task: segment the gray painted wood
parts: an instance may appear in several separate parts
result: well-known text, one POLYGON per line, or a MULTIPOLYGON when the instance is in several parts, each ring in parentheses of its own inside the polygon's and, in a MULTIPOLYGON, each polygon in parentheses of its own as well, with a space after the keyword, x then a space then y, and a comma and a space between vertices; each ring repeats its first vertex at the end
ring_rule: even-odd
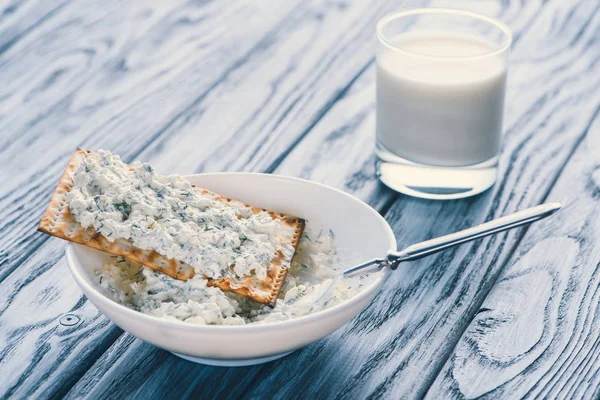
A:
POLYGON ((350 2, 252 2, 229 4, 215 1, 201 4, 170 3, 151 9, 141 3, 127 13, 116 13, 119 4, 103 2, 84 10, 64 6, 0 55, 0 71, 14 71, 9 100, 0 103, 0 127, 10 134, 0 135, 0 158, 11 170, 0 169, 7 195, 0 195, 0 246, 0 300, 0 394, 17 396, 52 397, 68 393, 70 397, 159 396, 278 397, 300 395, 317 397, 422 396, 446 361, 522 236, 513 233, 441 255, 434 261, 413 264, 397 272, 371 307, 336 334, 280 361, 261 366, 238 369, 211 368, 191 364, 122 333, 96 311, 73 284, 61 259, 63 244, 31 233, 64 162, 76 144, 110 148, 130 159, 152 160, 160 171, 265 170, 318 180, 346 190, 373 204, 392 223, 401 245, 454 230, 544 199, 583 134, 598 105, 597 42, 597 5, 592 2, 504 2, 464 3, 467 7, 504 18, 517 33, 507 108, 507 135, 502 163, 503 179, 492 192, 471 200, 443 204, 399 197, 377 183, 372 166, 373 102, 372 38, 374 20, 398 4, 350 2), (59 318, 69 312, 82 318, 74 327, 61 326, 59 318), (40 69, 15 73, 24 60, 40 69), (107 32, 98 15, 113 22, 115 32, 107 32), (221 27, 227 19, 237 28, 231 32, 221 27), (85 31, 77 42, 64 40, 85 31), (34 90, 47 80, 51 83, 45 90, 34 90))
POLYGON ((0 198, 0 206, 8 211, 0 216, 0 225, 13 227, 0 240, 0 244, 10 256, 0 274, 1 281, 48 237, 43 235, 30 235, 31 229, 36 226, 53 185, 64 167, 64 162, 77 146, 112 149, 126 159, 132 159, 186 113, 190 106, 204 97, 224 78, 228 71, 244 63, 248 55, 258 48, 264 48, 264 38, 282 28, 281 18, 289 14, 296 15, 292 2, 284 2, 277 8, 259 2, 260 7, 247 3, 232 7, 219 3, 190 4, 187 8, 175 3, 152 10, 138 2, 140 9, 133 8, 124 13, 120 3, 111 4, 103 1, 56 15, 45 24, 59 33, 49 35, 38 29, 39 37, 15 44, 11 52, 22 51, 4 67, 14 87, 24 88, 25 93, 6 91, 7 115, 0 124, 3 134, 0 138, 0 161, 12 168, 0 170, 0 176, 7 194, 0 198), (48 89, 41 91, 27 86, 39 74, 54 77, 48 89), (244 27, 236 30, 223 30, 223 19, 244 27), (22 74, 22 65, 32 65, 45 70, 22 74), (214 32, 222 33, 218 42, 211 37, 214 32), (77 36, 84 36, 82 41, 72 41, 77 36), (252 19, 256 25, 243 23, 252 19), (138 30, 130 29, 134 21, 138 30), (108 33, 106 26, 114 30, 108 33), (15 112, 24 109, 29 112, 15 112))
MULTIPOLYGON (((512 75, 511 87, 520 86, 519 95, 527 100, 539 97, 509 129, 501 162, 502 180, 492 191, 476 199, 442 204, 400 198, 385 217, 392 221, 401 245, 438 235, 544 201, 549 190, 596 112, 599 102, 597 65, 598 43, 594 40, 599 26, 590 24, 582 32, 557 18, 560 14, 570 20, 590 20, 597 24, 597 4, 581 5, 575 10, 550 8, 542 11, 527 34, 521 38, 522 52, 517 48, 515 59, 518 71, 529 67, 531 72, 538 56, 527 45, 552 46, 553 41, 572 41, 573 48, 588 54, 584 63, 580 55, 573 58, 571 62, 557 58, 544 58, 547 70, 516 84, 512 75), (561 25, 565 30, 556 29, 554 34, 561 35, 569 31, 566 37, 549 36, 543 25, 561 25), (557 82, 565 79, 570 85, 560 84, 562 90, 553 90, 551 84, 541 86, 531 81, 557 82), (414 226, 429 227, 429 231, 409 228, 414 226)), ((423 395, 442 367, 439 361, 449 355, 462 332, 477 310, 520 238, 520 232, 514 232, 441 254, 438 258, 404 266, 389 282, 393 289, 381 296, 359 318, 357 330, 362 331, 375 325, 373 352, 351 380, 345 381, 341 397, 351 397, 358 386, 372 397, 392 393, 406 394, 409 398, 423 395)), ((510 96, 509 102, 520 98, 510 96)), ((547 6, 558 6, 558 1, 547 6)))
MULTIPOLYGON (((60 394, 67 387, 72 384, 71 380, 77 378, 94 359, 95 354, 103 351, 118 331, 114 326, 108 324, 101 318, 95 318, 91 323, 99 340, 92 345, 83 337, 81 343, 71 343, 69 351, 72 358, 68 361, 77 365, 61 363, 55 364, 45 362, 32 364, 20 357, 8 358, 16 352, 7 353, 5 368, 12 368, 11 361, 17 365, 19 371, 31 370, 29 373, 6 375, 5 380, 8 393, 19 394, 60 394), (45 386, 39 386, 39 379, 49 383, 45 386), (53 379, 48 380, 48 375, 52 375, 53 379), (61 376, 64 372, 68 376, 61 376)), ((288 34, 296 31, 301 32, 313 30, 319 33, 323 29, 319 24, 327 23, 328 30, 334 32, 347 30, 359 17, 365 4, 345 8, 343 3, 335 4, 316 2, 312 5, 304 3, 301 10, 287 9, 282 14, 285 18, 270 28, 266 24, 272 17, 266 17, 267 13, 263 10, 258 10, 260 15, 256 19, 257 27, 250 27, 257 43, 248 51, 260 60, 252 65, 259 67, 271 58, 271 47, 289 47, 289 43, 285 41, 281 43, 274 39, 280 36, 286 40, 288 34), (322 14, 327 12, 333 13, 326 21, 322 14), (284 34, 278 33, 282 29, 284 34)), ((40 235, 33 235, 41 238, 43 245, 37 247, 33 256, 25 253, 25 263, 13 258, 3 270, 6 278, 1 287, 8 288, 4 293, 7 307, 15 310, 24 311, 25 305, 18 301, 19 296, 26 288, 43 293, 54 292, 53 287, 62 285, 66 271, 63 261, 57 262, 65 245, 59 241, 50 240, 40 235), (40 259, 48 261, 40 264, 40 259), (20 269, 16 270, 13 267, 18 265, 20 269)), ((184 112, 176 113, 158 133, 154 130, 145 131, 149 126, 139 124, 135 117, 142 117, 137 114, 131 114, 106 121, 110 127, 99 126, 100 132, 88 137, 84 136, 83 145, 98 147, 103 146, 115 149, 127 158, 132 158, 139 154, 149 140, 154 140, 165 134, 172 135, 168 130, 169 126, 192 118, 191 108, 183 101, 184 112), (109 133, 114 129, 121 129, 126 132, 135 127, 136 141, 126 140, 120 135, 109 133)), ((33 229, 37 223, 39 215, 31 217, 31 207, 41 212, 47 197, 63 167, 57 160, 40 157, 37 161, 52 178, 42 177, 44 184, 40 186, 40 181, 33 169, 23 169, 24 174, 32 174, 31 177, 21 176, 17 170, 17 176, 12 176, 12 182, 27 182, 20 188, 10 194, 16 197, 25 192, 30 198, 40 197, 38 204, 27 204, 16 212, 29 220, 15 220, 14 214, 10 214, 11 224, 30 225, 29 231, 33 229)), ((25 336, 33 338, 45 337, 52 334, 52 330, 62 315, 74 311, 84 315, 94 307, 81 300, 80 294, 74 291, 72 296, 67 295, 68 291, 60 290, 59 304, 48 304, 55 311, 53 323, 48 326, 47 321, 28 321, 24 326, 19 322, 8 338, 8 347, 17 348, 25 336)), ((220 70, 216 70, 218 81, 207 89, 206 93, 200 93, 200 97, 194 97, 193 102, 200 104, 202 100, 209 92, 218 91, 229 85, 227 81, 227 74, 245 66, 251 57, 244 55, 244 59, 234 59, 233 65, 224 76, 220 70)), ((207 75, 215 66, 204 59, 205 53, 197 53, 197 57, 202 58, 203 64, 199 59, 195 61, 200 70, 188 71, 188 74, 176 74, 175 78, 191 80, 187 75, 207 75)), ((152 151, 145 155, 147 160, 156 161, 167 159, 179 159, 180 150, 158 152, 155 147, 154 152, 155 160, 152 155, 152 151)), ((66 159, 74 146, 81 142, 81 138, 72 137, 73 141, 70 145, 63 140, 56 143, 55 151, 59 152, 64 151, 60 158, 66 159)), ((47 147, 37 146, 35 141, 32 146, 22 141, 16 141, 8 146, 21 146, 23 151, 48 153, 47 147)), ((153 102, 155 107, 163 102, 164 92, 159 89, 157 93, 150 93, 151 101, 145 100, 147 106, 153 102)), ((325 97, 318 101, 307 103, 304 108, 320 109, 331 100, 325 97)), ((259 81, 256 86, 251 89, 260 93, 269 93, 271 83, 259 81)), ((46 357, 51 358, 60 355, 64 348, 60 342, 55 346, 50 348, 46 357)), ((155 29, 160 33, 172 20, 179 21, 178 17, 157 18, 161 25, 155 29)), ((213 119, 206 122, 207 126, 218 126, 223 114, 221 109, 219 113, 213 114, 213 119)), ((160 112, 150 117, 144 116, 144 124, 149 124, 154 117, 160 127, 163 116, 160 112)), ((190 88, 186 86, 183 94, 173 90, 169 91, 175 102, 181 98, 175 96, 188 95, 190 88)), ((201 160, 201 150, 206 154, 211 154, 210 147, 200 146, 196 160, 201 160)), ((22 349, 33 359, 36 353, 35 345, 22 349)), ((167 81, 169 89, 171 85, 191 85, 187 80, 180 81, 174 78, 175 82, 167 81)), ((125 102, 136 95, 135 91, 115 100, 125 102)), ((232 11, 224 7, 229 11, 224 15, 215 15, 216 22, 229 17, 232 11)), ((279 154, 275 153, 265 160, 271 163, 275 162, 279 154)), ((248 11, 238 17, 240 23, 248 18, 248 11)), ((296 129, 299 134, 306 129, 300 124, 296 124, 296 129)), ((6 151, 3 155, 7 160, 15 155, 6 151)), ((92 119, 97 118, 99 124, 103 115, 99 115, 93 114, 92 119)), ((8 247, 7 255, 19 253, 8 247)), ((187 15, 190 10, 176 10, 183 15, 187 15)), ((76 93, 87 88, 86 83, 80 88, 76 88, 76 93)), ((331 96, 335 96, 343 87, 332 91, 331 96)), ((14 198, 8 198, 7 204, 14 204, 14 198)), ((213 135, 207 134, 199 137, 210 139, 213 135)), ((101 66, 98 73, 104 73, 105 66, 101 66)), ((196 37, 192 31, 198 27, 190 27, 192 37, 196 37)), ((246 42, 252 43, 251 38, 243 37, 246 42)), ((242 37, 245 32, 238 32, 236 37, 242 37)), ((340 85, 347 85, 347 81, 338 81, 340 85)), ((255 73, 251 68, 243 73, 255 73)), ((289 137, 290 129, 282 133, 289 137)), ((116 59, 128 58, 119 54, 116 59)), ((144 88, 145 92, 139 95, 147 95, 148 88, 144 88)), ((135 81, 140 78, 134 77, 126 78, 135 81)), ((15 234, 15 242, 22 238, 15 234)), ((136 45, 131 45, 126 48, 136 49, 136 45)), ((156 166, 167 170, 158 162, 156 166)), ((230 117, 234 120, 236 109, 230 117)), ((185 172, 184 167, 176 171, 185 172)), ((35 304, 25 303, 32 308, 35 304)), ((10 246, 10 236, 6 238, 10 246)), ((290 90, 296 88, 291 84, 290 90)), ((227 42, 227 46, 235 45, 227 42)), ((154 63, 150 59, 149 66, 154 63)), ((40 136, 44 129, 40 128, 40 136)), ((196 32, 199 36, 203 31, 196 32)), ((113 71, 107 71, 108 76, 113 71)), ((346 45, 347 41, 339 44, 346 45)), ((211 29, 210 25, 204 29, 211 29)), ((262 144, 255 143, 255 147, 262 144)), ((281 112, 290 112, 285 109, 281 112)), ((110 113, 105 114, 112 118, 110 113)), ((312 70, 305 71, 310 74, 312 70)), ((27 250, 32 246, 26 246, 27 250)), ((110 66, 110 62, 105 63, 110 66)))
POLYGON ((548 197, 565 205, 558 215, 545 223, 533 226, 524 237, 500 279, 478 310, 428 394, 433 399, 442 397, 475 398, 484 395, 489 398, 525 397, 530 398, 598 398, 600 394, 600 327, 598 320, 600 277, 600 244, 595 239, 600 223, 600 115, 596 120, 548 197))
MULTIPOLYGON (((562 32, 557 29, 554 36, 548 35, 549 26, 560 25, 558 15, 572 22, 580 19, 586 21, 596 8, 594 4, 583 5, 575 11, 566 5, 563 9, 557 8, 562 3, 554 2, 545 7, 553 7, 539 12, 517 44, 514 56, 516 72, 511 75, 510 88, 519 87, 519 91, 510 90, 508 115, 509 129, 505 146, 515 156, 512 160, 506 152, 502 162, 503 180, 492 192, 472 200, 448 203, 427 202, 400 197, 385 217, 392 222, 401 246, 480 222, 485 219, 542 201, 575 145, 583 134, 598 105, 597 87, 598 81, 595 77, 597 45, 593 40, 597 27, 591 25, 581 36, 573 24, 565 24, 562 32), (569 61, 557 58, 544 60, 549 64, 536 80, 532 74, 538 57, 530 49, 550 47, 554 41, 565 42, 570 40, 580 52, 569 61), (552 85, 541 86, 539 82, 553 82, 564 90, 564 79, 572 84, 567 91, 552 90, 552 85), (561 66, 582 62, 582 51, 586 61, 569 69, 561 66), (522 109, 513 105, 523 99, 522 109), (563 70, 563 75, 556 76, 556 69, 563 70), (581 70, 589 72, 580 77, 581 70)), ((410 398, 422 395, 441 367, 439 360, 445 358, 476 311, 501 269, 503 253, 508 255, 520 237, 514 233, 440 255, 437 259, 408 265, 397 271, 373 305, 354 321, 348 334, 339 336, 342 342, 353 334, 362 336, 361 344, 368 343, 368 349, 361 349, 354 341, 347 344, 352 353, 344 358, 338 355, 328 360, 326 355, 319 357, 322 348, 306 349, 306 357, 275 368, 267 374, 265 383, 249 392, 250 397, 264 394, 295 393, 303 382, 318 375, 320 370, 359 358, 359 370, 343 370, 323 375, 313 392, 311 387, 302 389, 314 394, 322 387, 343 397, 403 394, 410 398), (287 377, 295 377, 281 388, 287 377), (309 360, 316 360, 306 371, 309 360)))
MULTIPOLYGON (((244 369, 244 380, 240 383, 238 374, 231 384, 238 392, 231 392, 233 397, 245 391, 251 397, 266 395, 276 396, 293 394, 301 390, 303 394, 326 397, 338 393, 346 383, 350 387, 348 396, 356 395, 359 386, 348 382, 369 358, 377 344, 373 345, 383 335, 389 335, 411 323, 414 317, 410 316, 404 322, 393 319, 387 322, 384 314, 372 325, 387 324, 386 332, 382 335, 381 328, 349 327, 333 335, 323 343, 319 343, 281 361, 260 367, 244 369), (257 370, 259 379, 267 379, 263 385, 256 386, 257 370), (309 379, 312 383, 310 387, 303 387, 309 379), (350 355, 347 349, 353 349, 350 355)), ((370 173, 365 173, 370 179, 357 183, 350 179, 353 165, 361 171, 368 171, 372 163, 369 152, 359 150, 372 147, 372 75, 368 70, 356 83, 345 97, 341 99, 299 145, 293 150, 276 171, 322 181, 352 191, 360 196, 364 187, 372 187, 373 195, 379 190, 379 195, 390 193, 377 186, 370 173), (357 142, 352 140, 358 130, 357 142), (345 171, 343 175, 335 174, 339 170, 345 171)), ((209 382, 223 382, 225 370, 182 365, 182 389, 169 389, 181 393, 195 393, 201 390, 209 395, 219 393, 220 386, 205 385, 209 382)), ((138 384, 128 386, 133 394, 146 395, 164 390, 156 378, 146 378, 130 364, 111 369, 111 374, 133 374, 138 384)), ((160 351, 148 354, 153 360, 152 376, 162 376, 173 368, 172 356, 160 351)), ((397 225, 422 223, 432 225, 441 214, 436 213, 430 218, 423 217, 415 222, 412 214, 397 225)), ((430 359, 415 363, 418 371, 408 383, 414 385, 422 380, 422 367, 430 359)), ((538 110, 523 114, 509 116, 509 123, 516 124, 519 119, 529 117, 538 110)), ((82 382, 100 375, 101 369, 91 369, 82 382)), ((388 360, 382 357, 382 368, 393 366, 394 359, 387 365, 388 360)), ((536 94, 541 98, 545 95, 545 88, 537 88, 536 94)), ((407 298, 406 302, 411 304, 423 300, 407 298)), ((401 389, 393 388, 388 393, 402 393, 401 389)), ((468 211, 464 210, 456 219, 463 219, 468 211)), ((445 227, 451 226, 454 221, 443 221, 445 227)), ((140 351, 147 346, 140 343, 136 348, 140 351)), ((418 283, 413 282, 408 286, 407 292, 418 283)), ((366 377, 372 379, 378 375, 370 376, 367 371, 366 377)), ((385 349, 390 353, 397 351, 389 348, 385 349)), ((530 80, 530 76, 523 75, 523 79, 530 80)), ((98 368, 109 362, 100 362, 98 368)), ((526 47, 528 38, 523 38, 526 47)), ((431 202, 425 207, 430 209, 431 202)), ((428 233, 419 231, 423 236, 428 233)), ((468 225, 471 221, 462 223, 468 225)))
MULTIPOLYGON (((64 244, 34 232, 44 206, 69 154, 79 144, 117 149, 127 157, 132 157, 146 146, 171 119, 175 119, 197 98, 221 80, 222 70, 243 61, 245 53, 258 46, 264 36, 281 26, 281 18, 291 13, 297 4, 287 3, 279 8, 264 4, 233 8, 220 3, 221 12, 213 3, 207 3, 206 10, 200 6, 198 13, 214 16, 214 20, 207 19, 203 30, 185 21, 194 12, 194 7, 181 9, 175 3, 172 11, 166 6, 151 13, 140 13, 152 21, 150 32, 145 32, 140 25, 143 40, 137 39, 134 30, 130 45, 119 45, 129 51, 117 50, 113 61, 102 59, 94 81, 84 80, 63 98, 48 103, 45 119, 30 124, 31 114, 21 115, 12 132, 9 124, 1 138, 0 157, 4 165, 12 165, 11 170, 1 169, 6 196, 2 195, 2 273, 0 325, 9 329, 1 336, 3 355, 0 365, 5 372, 0 379, 0 387, 4 395, 25 396, 60 395, 71 387, 120 332, 83 299, 68 275, 62 256, 64 244), (143 54, 148 53, 148 67, 124 75, 120 83, 131 87, 119 96, 115 92, 112 100, 103 99, 111 89, 107 79, 114 74, 114 66, 131 53, 136 52, 138 61, 144 66, 143 54), (221 47, 206 48, 206 33, 216 29, 224 18, 230 18, 233 24, 248 26, 227 37, 221 47), (180 42, 199 47, 196 57, 181 64, 165 57, 180 42), (65 340, 60 318, 67 312, 75 312, 82 320, 82 326, 67 329, 76 339, 65 340), (82 127, 75 132, 68 132, 68 128, 84 120, 98 125, 98 130, 82 127), (162 69, 172 70, 170 79, 155 81, 150 79, 162 69), (141 51, 139 41, 157 44, 154 52, 141 51), (159 38, 171 26, 173 43, 159 38), (80 102, 90 96, 89 101, 98 101, 98 107, 86 107, 80 102), (163 109, 164 96, 170 92, 173 104, 163 109), (19 153, 28 155, 32 166, 14 156, 19 153), (144 82, 149 78, 151 83, 139 84, 135 90, 135 81, 144 82), (243 23, 252 17, 256 25, 243 23), (99 90, 103 81, 108 88, 99 90), (122 115, 114 114, 123 107, 122 115), (163 58, 166 65, 157 64, 163 58)), ((85 15, 71 13, 56 24, 74 30, 64 35, 72 38, 85 29, 73 21, 85 20, 85 15)), ((43 34, 38 40, 43 49, 50 38, 43 34)), ((108 15, 118 18, 120 10, 117 4, 108 15)), ((127 26, 123 24, 123 43, 127 42, 127 26)), ((91 8, 89 18, 95 21, 96 10, 91 8)), ((100 34, 107 35, 106 26, 99 26, 100 34)), ((88 34, 91 42, 97 42, 91 30, 88 34)), ((66 91, 57 88, 54 92, 62 96, 66 91)), ((16 51, 21 44, 16 43, 10 51, 16 51)), ((78 70, 67 81, 77 79, 78 70)), ((110 7, 103 2, 97 8, 110 7)), ((47 57, 54 57, 56 52, 50 52, 47 57)), ((72 54, 68 47, 63 53, 72 54)), ((38 59, 36 65, 44 63, 38 59)))

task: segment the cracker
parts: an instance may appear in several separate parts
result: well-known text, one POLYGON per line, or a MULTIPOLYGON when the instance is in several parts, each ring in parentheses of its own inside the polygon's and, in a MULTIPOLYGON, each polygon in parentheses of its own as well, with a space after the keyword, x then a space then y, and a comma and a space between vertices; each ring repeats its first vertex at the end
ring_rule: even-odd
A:
MULTIPOLYGON (((128 240, 118 239, 111 242, 92 227, 85 229, 76 220, 72 214, 66 199, 67 193, 72 189, 74 172, 86 157, 98 157, 95 153, 82 149, 77 149, 67 166, 40 222, 38 230, 56 237, 115 255, 121 256, 179 280, 186 280, 194 276, 195 272, 191 266, 176 260, 169 259, 153 250, 145 250, 137 248, 128 240)), ((251 299, 260 303, 274 305, 282 287, 292 260, 291 256, 286 257, 281 250, 277 251, 267 268, 267 276, 261 281, 254 275, 235 280, 228 276, 217 279, 209 279, 208 285, 217 287, 224 291, 229 291, 251 299)), ((247 205, 243 203, 208 191, 194 186, 194 190, 204 194, 212 194, 215 198, 224 203, 237 203, 251 208, 254 214, 264 211, 269 213, 272 218, 281 220, 283 228, 277 237, 283 247, 289 244, 296 250, 304 228, 304 219, 247 205)))

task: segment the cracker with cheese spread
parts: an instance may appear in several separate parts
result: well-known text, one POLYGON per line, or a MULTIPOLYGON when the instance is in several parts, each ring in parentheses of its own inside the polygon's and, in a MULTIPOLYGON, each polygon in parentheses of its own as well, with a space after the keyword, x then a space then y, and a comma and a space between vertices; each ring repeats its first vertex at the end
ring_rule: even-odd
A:
POLYGON ((304 228, 304 221, 300 218, 258 208, 196 187, 178 175, 164 176, 156 173, 150 165, 137 162, 130 165, 123 163, 120 158, 106 151, 94 152, 78 149, 68 163, 38 228, 42 232, 134 261, 179 280, 186 280, 199 273, 206 278, 209 285, 247 297, 264 304, 275 304, 304 228))

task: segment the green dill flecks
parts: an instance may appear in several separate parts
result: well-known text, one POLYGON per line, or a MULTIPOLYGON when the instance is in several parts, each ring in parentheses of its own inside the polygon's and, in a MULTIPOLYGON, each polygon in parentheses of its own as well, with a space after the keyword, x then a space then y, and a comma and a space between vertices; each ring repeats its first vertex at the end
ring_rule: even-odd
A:
POLYGON ((180 194, 183 196, 188 197, 193 195, 193 193, 192 192, 188 190, 189 191, 184 191, 180 194))
POLYGON ((207 224, 206 226, 205 224, 205 228, 204 231, 210 231, 215 229, 215 227, 213 226, 211 226, 207 224))
POLYGON ((315 241, 316 243, 321 244, 322 244, 322 241, 320 240, 323 233, 323 232, 322 228, 318 235, 316 240, 315 241))
POLYGON ((131 205, 124 201, 119 203, 114 204, 114 206, 118 211, 122 213, 123 217, 124 220, 128 219, 130 214, 131 214, 131 205))
POLYGON ((103 280, 103 276, 100 276, 99 283, 100 284, 102 284, 103 280))

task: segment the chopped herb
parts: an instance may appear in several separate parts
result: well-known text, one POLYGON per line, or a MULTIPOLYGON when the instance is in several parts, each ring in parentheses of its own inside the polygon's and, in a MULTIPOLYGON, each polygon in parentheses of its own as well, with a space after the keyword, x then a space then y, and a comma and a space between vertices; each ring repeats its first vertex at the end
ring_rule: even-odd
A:
POLYGON ((131 205, 126 202, 120 202, 122 203, 118 203, 114 204, 114 206, 117 210, 121 212, 124 220, 128 219, 130 214, 131 214, 131 205))

